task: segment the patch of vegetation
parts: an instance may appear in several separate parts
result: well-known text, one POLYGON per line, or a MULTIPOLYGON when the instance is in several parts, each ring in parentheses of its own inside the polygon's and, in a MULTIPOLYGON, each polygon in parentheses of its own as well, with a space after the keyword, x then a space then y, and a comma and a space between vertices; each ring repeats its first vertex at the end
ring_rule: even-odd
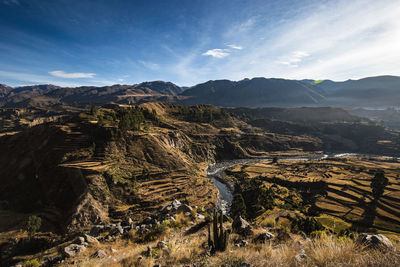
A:
POLYGON ((246 206, 243 197, 240 193, 238 193, 234 195, 233 198, 230 211, 232 219, 233 218, 237 218, 235 217, 241 216, 245 218, 247 217, 246 208, 246 206))
POLYGON ((325 80, 316 80, 315 79, 314 84, 318 84, 324 81, 325 80))
POLYGON ((383 170, 378 170, 373 178, 371 182, 372 193, 374 197, 375 200, 378 200, 383 194, 385 189, 389 182, 388 178, 385 177, 385 174, 383 170))
POLYGON ((291 224, 291 231, 296 233, 298 232, 302 232, 308 235, 310 235, 312 232, 325 230, 325 229, 319 221, 312 217, 307 217, 305 218, 298 218, 293 220, 291 224))
POLYGON ((192 122, 211 123, 218 120, 225 119, 229 117, 229 113, 224 109, 220 109, 213 107, 215 106, 207 105, 199 105, 195 106, 190 106, 192 107, 184 106, 180 106, 175 114, 176 115, 183 118, 184 120, 192 122))
POLYGON ((149 229, 145 232, 140 234, 136 234, 136 238, 135 238, 137 242, 142 243, 147 242, 154 241, 158 239, 164 234, 165 234, 168 228, 168 226, 165 222, 158 224, 149 229))
POLYGON ((36 259, 31 259, 33 260, 27 260, 29 261, 25 262, 23 266, 26 267, 38 267, 40 266, 40 262, 36 259))
POLYGON ((323 214, 323 215, 314 218, 319 222, 325 227, 333 231, 338 234, 343 231, 350 228, 351 226, 352 225, 338 218, 335 218, 335 217, 323 214))
POLYGON ((28 232, 28 236, 31 238, 35 235, 38 230, 40 229, 42 220, 41 219, 40 217, 33 215, 29 217, 27 222, 26 225, 26 229, 28 232))

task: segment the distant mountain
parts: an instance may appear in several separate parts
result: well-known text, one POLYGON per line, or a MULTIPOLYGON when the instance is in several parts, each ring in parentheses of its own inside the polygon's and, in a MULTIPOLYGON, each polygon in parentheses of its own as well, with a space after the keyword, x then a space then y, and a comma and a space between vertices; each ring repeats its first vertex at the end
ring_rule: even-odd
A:
POLYGON ((342 82, 336 82, 328 80, 316 84, 316 87, 321 88, 328 101, 325 103, 329 104, 345 106, 374 107, 400 106, 400 77, 394 76, 378 76, 376 77, 370 77, 357 80, 349 80, 342 82))
POLYGON ((210 81, 197 85, 186 90, 181 95, 189 97, 182 102, 186 104, 212 104, 220 106, 229 106, 236 107, 243 106, 247 107, 260 106, 285 106, 308 105, 314 105, 319 103, 324 100, 324 96, 318 92, 318 88, 309 83, 294 80, 276 79, 255 78, 251 79, 246 79, 236 82, 225 80, 210 81))
POLYGON ((0 107, 12 107, 43 106, 60 103, 69 104, 73 103, 88 104, 92 103, 103 104, 109 103, 130 104, 159 101, 186 105, 203 104, 211 104, 226 107, 270 107, 323 106, 354 107, 382 108, 400 105, 400 77, 392 76, 378 76, 355 80, 350 80, 342 82, 337 82, 329 80, 298 80, 255 78, 238 81, 222 80, 213 80, 190 87, 181 87, 169 82, 158 81, 148 82, 132 85, 116 85, 100 87, 90 86, 84 86, 73 88, 50 85, 39 85, 13 88, 0 84, 0 107))
POLYGON ((175 96, 183 92, 182 88, 170 82, 155 81, 153 82, 145 82, 134 85, 116 85, 100 87, 90 86, 84 86, 72 88, 66 87, 60 87, 52 85, 39 85, 19 87, 12 89, 4 89, 4 93, 0 97, 0 106, 7 107, 45 106, 53 104, 64 103, 70 104, 73 103, 96 103, 101 104, 110 103, 131 104, 144 102, 159 101, 173 102, 175 96))
POLYGON ((305 79, 301 80, 271 79, 262 78, 246 79, 236 82, 225 80, 208 81, 185 90, 182 94, 188 98, 181 102, 187 104, 211 104, 228 107, 257 107, 280 106, 288 107, 293 106, 329 106, 352 107, 371 107, 379 108, 391 106, 400 106, 400 77, 394 76, 378 76, 376 77, 370 77, 358 80, 350 80, 342 82, 337 82, 329 80, 319 81, 305 79))
POLYGON ((0 98, 1 98, 7 95, 13 88, 9 86, 2 84, 0 84, 0 98))

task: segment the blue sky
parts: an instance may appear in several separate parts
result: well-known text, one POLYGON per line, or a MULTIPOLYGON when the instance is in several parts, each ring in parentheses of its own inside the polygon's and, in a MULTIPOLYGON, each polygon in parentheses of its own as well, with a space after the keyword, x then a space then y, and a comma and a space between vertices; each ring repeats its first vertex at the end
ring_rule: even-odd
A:
POLYGON ((130 84, 153 80, 163 80, 186 86, 215 79, 239 80, 248 77, 277 77, 295 79, 327 79, 340 80, 385 74, 400 75, 400 0, 358 1, 299 1, 281 0, 277 1, 257 0, 240 1, 236 0, 162 0, 158 1, 64 0, 0 0, 0 82, 14 86, 30 84, 50 83, 62 86, 130 84))

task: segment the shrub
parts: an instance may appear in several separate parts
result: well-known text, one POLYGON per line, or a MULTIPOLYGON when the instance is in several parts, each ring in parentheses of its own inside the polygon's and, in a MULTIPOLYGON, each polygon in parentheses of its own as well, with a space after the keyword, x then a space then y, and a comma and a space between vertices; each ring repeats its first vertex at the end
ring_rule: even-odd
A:
POLYGON ((244 264, 246 264, 246 260, 244 257, 232 256, 228 256, 224 258, 223 258, 218 266, 229 266, 233 267, 248 266, 244 264))
POLYGON ((138 234, 137 241, 140 242, 148 242, 156 240, 166 232, 168 227, 166 223, 162 223, 158 225, 156 225, 154 226, 144 233, 140 234, 138 234))
POLYGON ((270 218, 267 218, 263 220, 261 224, 262 226, 269 227, 275 227, 276 223, 274 219, 270 218))
POLYGON ((26 229, 30 238, 34 236, 36 232, 40 229, 41 225, 41 218, 37 216, 33 215, 28 218, 28 221, 26 225, 26 229))
POLYGON ((323 229, 325 229, 320 222, 318 222, 315 218, 311 217, 307 217, 305 218, 300 218, 293 220, 292 224, 291 225, 291 229, 293 232, 297 232, 301 231, 307 234, 308 235, 315 231, 325 230, 323 229))
POLYGON ((239 216, 246 217, 247 217, 246 210, 246 206, 242 195, 240 194, 235 194, 233 197, 231 208, 230 213, 231 211, 232 218, 235 218, 239 216))
POLYGON ((313 238, 323 238, 327 236, 327 232, 324 230, 319 230, 311 232, 310 236, 313 238))
POLYGON ((386 178, 383 170, 377 170, 374 177, 371 182, 371 186, 373 195, 375 199, 376 200, 380 198, 383 195, 385 188, 388 184, 388 178, 386 178))
POLYGON ((26 267, 39 267, 40 265, 39 261, 37 259, 34 259, 30 260, 26 262, 25 262, 23 266, 26 267))

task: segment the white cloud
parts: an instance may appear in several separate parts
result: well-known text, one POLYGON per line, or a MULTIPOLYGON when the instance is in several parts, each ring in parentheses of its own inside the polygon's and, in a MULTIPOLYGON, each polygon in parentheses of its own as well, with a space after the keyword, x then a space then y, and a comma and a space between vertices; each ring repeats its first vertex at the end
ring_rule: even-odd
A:
POLYGON ((146 61, 144 61, 140 60, 139 63, 140 63, 147 68, 154 71, 157 70, 161 69, 159 68, 161 67, 157 64, 152 62, 146 61))
POLYGON ((298 67, 300 62, 304 59, 303 58, 310 56, 310 54, 304 51, 295 51, 287 55, 286 55, 282 57, 278 60, 276 62, 280 64, 289 66, 290 67, 298 67))
POLYGON ((231 44, 226 44, 227 48, 228 46, 229 48, 222 49, 218 48, 214 49, 211 49, 207 51, 202 54, 204 56, 211 56, 215 58, 223 58, 230 55, 234 50, 241 50, 244 48, 242 47, 237 45, 231 44))
POLYGON ((97 74, 93 73, 67 73, 63 71, 57 70, 56 71, 52 71, 48 73, 52 75, 52 76, 69 79, 84 78, 92 78, 97 74))
POLYGON ((244 47, 232 44, 227 44, 227 46, 233 49, 240 50, 244 49, 242 48, 244 47))
POLYGON ((211 56, 217 58, 223 58, 229 55, 230 55, 230 51, 226 49, 212 49, 203 53, 202 55, 207 56, 211 56))

